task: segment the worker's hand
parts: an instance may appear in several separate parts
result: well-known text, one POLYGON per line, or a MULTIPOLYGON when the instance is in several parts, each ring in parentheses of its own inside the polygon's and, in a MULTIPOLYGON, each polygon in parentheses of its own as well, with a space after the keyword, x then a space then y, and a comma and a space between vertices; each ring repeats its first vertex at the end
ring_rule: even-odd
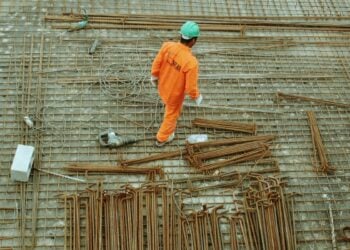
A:
POLYGON ((198 107, 200 105, 203 99, 202 95, 200 94, 196 99, 195 101, 198 107))
POLYGON ((158 77, 151 75, 151 84, 155 87, 159 86, 158 85, 158 77))

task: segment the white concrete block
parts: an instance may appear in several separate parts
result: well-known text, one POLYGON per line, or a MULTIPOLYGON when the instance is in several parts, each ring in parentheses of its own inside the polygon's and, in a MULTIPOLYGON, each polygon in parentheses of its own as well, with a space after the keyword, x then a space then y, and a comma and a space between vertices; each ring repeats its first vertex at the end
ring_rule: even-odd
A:
POLYGON ((19 144, 17 147, 15 155, 12 163, 11 170, 11 179, 15 181, 21 181, 25 182, 28 181, 30 173, 34 159, 34 152, 35 150, 33 146, 23 145, 19 144))

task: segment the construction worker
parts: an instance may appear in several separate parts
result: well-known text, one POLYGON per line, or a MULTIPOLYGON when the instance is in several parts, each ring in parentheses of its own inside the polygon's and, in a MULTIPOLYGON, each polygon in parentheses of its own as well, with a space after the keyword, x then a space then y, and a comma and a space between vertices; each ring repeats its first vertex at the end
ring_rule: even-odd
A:
POLYGON ((195 45, 200 32, 198 24, 192 21, 187 21, 182 26, 180 30, 180 42, 164 42, 153 62, 151 72, 151 81, 154 86, 159 88, 158 89, 159 94, 165 106, 165 112, 162 124, 161 125, 156 136, 156 145, 161 146, 173 140, 175 136, 176 123, 181 112, 184 99, 186 94, 199 105, 202 101, 202 96, 199 91, 197 83, 198 79, 198 74, 199 68, 197 59, 192 55, 191 48, 195 45))

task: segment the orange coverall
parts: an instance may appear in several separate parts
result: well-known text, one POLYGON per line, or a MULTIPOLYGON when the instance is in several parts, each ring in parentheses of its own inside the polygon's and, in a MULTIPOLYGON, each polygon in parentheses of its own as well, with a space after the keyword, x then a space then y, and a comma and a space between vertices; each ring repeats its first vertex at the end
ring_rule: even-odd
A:
POLYGON ((161 48, 153 62, 151 72, 152 76, 158 77, 158 92, 165 106, 165 112, 163 121, 157 134, 157 139, 160 143, 166 141, 171 134, 175 131, 177 120, 181 113, 183 102, 186 94, 190 96, 191 99, 195 100, 200 95, 197 82, 198 80, 198 60, 192 55, 191 48, 179 42, 165 42, 161 48))

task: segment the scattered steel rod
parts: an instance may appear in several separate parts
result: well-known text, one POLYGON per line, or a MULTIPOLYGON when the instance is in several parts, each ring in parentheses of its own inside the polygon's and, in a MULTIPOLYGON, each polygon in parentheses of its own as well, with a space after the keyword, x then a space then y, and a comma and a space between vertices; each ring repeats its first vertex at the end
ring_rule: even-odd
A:
MULTIPOLYGON (((199 106, 195 104, 185 102, 183 105, 185 107, 194 107, 199 108, 220 110, 235 111, 245 112, 260 113, 280 114, 282 113, 281 111, 264 109, 260 109, 244 108, 234 107, 227 105, 210 105, 202 104, 199 106)), ((255 78, 257 76, 249 74, 249 76, 241 77, 244 78, 250 78, 250 80, 253 76, 255 78)), ((229 79, 240 77, 238 76, 234 76, 230 75, 226 77, 229 79)), ((258 78, 269 78, 272 76, 258 76, 258 78)), ((200 79, 212 79, 210 78, 205 78, 205 75, 204 77, 200 77, 200 79)), ((316 76, 312 76, 311 78, 318 77, 316 76)), ((300 78, 300 76, 298 77, 292 77, 295 78, 300 78)), ((137 100, 132 100, 137 103, 137 100)), ((217 77, 219 76, 215 76, 213 77, 217 77)), ((143 99, 142 102, 144 102, 143 99)))
POLYGON ((163 178, 164 177, 164 173, 161 167, 131 167, 113 166, 93 165, 89 164, 77 163, 73 163, 64 167, 65 170, 73 172, 94 172, 111 173, 132 174, 157 174, 161 177, 163 178))
POLYGON ((327 203, 328 207, 328 212, 330 225, 331 231, 332 247, 333 250, 339 249, 337 247, 336 235, 335 232, 334 220, 332 207, 330 199, 327 199, 326 205, 327 203))
POLYGON ((227 180, 240 179, 240 173, 236 171, 231 171, 233 172, 221 173, 216 175, 208 176, 208 175, 196 177, 187 178, 177 179, 171 179, 171 183, 182 183, 191 182, 189 183, 198 182, 208 181, 227 180))
MULTIPOLYGON (((332 15, 326 16, 288 16, 248 16, 232 16, 234 15, 226 16, 210 16, 209 19, 207 15, 195 15, 197 16, 189 15, 157 15, 158 19, 171 20, 181 23, 181 19, 199 18, 207 20, 212 20, 213 21, 217 20, 219 23, 226 20, 272 20, 323 20, 349 20, 350 18, 349 16, 330 16, 332 15)), ((113 18, 117 17, 122 18, 127 18, 130 14, 117 14, 95 13, 92 12, 88 15, 92 17, 99 16, 113 18)), ((143 18, 148 17, 153 20, 155 15, 147 14, 132 14, 136 18, 143 18)), ((66 16, 70 16, 75 13, 69 12, 63 12, 62 15, 66 16)))
POLYGON ((318 103, 326 105, 330 105, 339 107, 348 108, 350 107, 350 104, 340 103, 328 100, 326 100, 315 98, 307 97, 305 96, 288 94, 280 92, 277 92, 276 95, 277 95, 277 99, 282 99, 303 100, 318 103))
POLYGON ((233 181, 229 181, 227 182, 214 185, 207 185, 200 187, 189 188, 190 191, 193 192, 197 192, 205 190, 211 189, 215 190, 219 188, 230 188, 237 187, 240 183, 241 185, 241 180, 235 180, 233 181))
POLYGON ((255 169, 254 171, 232 172, 225 173, 221 173, 217 175, 207 175, 200 177, 187 178, 179 179, 172 179, 171 182, 172 184, 183 183, 187 183, 187 187, 186 189, 192 192, 197 192, 210 189, 223 188, 229 188, 236 187, 240 186, 241 182, 243 181, 244 177, 256 174, 277 173, 280 171, 278 164, 279 163, 273 162, 274 166, 269 168, 265 168, 260 170, 255 169), (208 184, 208 181, 227 181, 227 182, 214 185, 208 184), (201 185, 203 181, 207 181, 204 186, 199 186, 198 184, 194 185, 196 182, 200 182, 201 185))
POLYGON ((55 176, 68 179, 77 182, 75 181, 81 182, 85 182, 87 181, 82 179, 69 176, 60 174, 45 170, 36 168, 32 168, 35 169, 37 171, 38 171, 49 174, 55 176))

